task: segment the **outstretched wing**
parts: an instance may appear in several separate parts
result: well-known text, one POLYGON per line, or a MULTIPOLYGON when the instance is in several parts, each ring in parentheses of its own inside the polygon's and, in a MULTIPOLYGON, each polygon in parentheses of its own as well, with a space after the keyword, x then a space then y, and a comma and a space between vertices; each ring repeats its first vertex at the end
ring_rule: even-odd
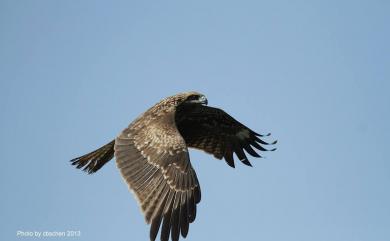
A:
POLYGON ((161 241, 168 241, 170 233, 173 241, 178 241, 181 232, 183 237, 186 237, 189 229, 189 224, 195 220, 196 214, 196 204, 200 202, 201 197, 199 185, 196 174, 191 165, 186 145, 180 134, 174 126, 157 126, 150 124, 141 128, 135 128, 131 126, 123 131, 115 140, 115 153, 117 166, 120 170, 122 176, 137 198, 143 212, 145 216, 146 222, 151 224, 150 235, 150 240, 154 241, 161 226, 161 241))
POLYGON ((221 109, 205 106, 198 106, 195 108, 184 108, 177 111, 176 120, 177 126, 187 145, 189 147, 200 149, 212 155, 218 159, 224 158, 228 165, 234 168, 234 164, 233 153, 235 153, 241 162, 251 167, 251 165, 244 151, 255 157, 262 157, 251 147, 253 147, 261 151, 274 151, 275 149, 268 150, 262 146, 276 144, 276 140, 272 143, 268 143, 259 138, 264 136, 259 134, 258 134, 236 120, 221 109))

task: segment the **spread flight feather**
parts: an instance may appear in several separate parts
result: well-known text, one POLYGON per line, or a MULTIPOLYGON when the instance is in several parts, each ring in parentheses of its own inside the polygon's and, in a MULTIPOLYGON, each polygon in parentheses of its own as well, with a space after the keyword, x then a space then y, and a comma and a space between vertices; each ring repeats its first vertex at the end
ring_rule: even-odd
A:
POLYGON ((204 95, 196 92, 185 92, 164 99, 152 107, 135 120, 111 142, 92 152, 72 160, 72 164, 91 174, 97 171, 115 155, 117 166, 124 180, 131 191, 133 191, 145 216, 146 222, 151 225, 150 230, 150 241, 155 240, 160 229, 160 241, 168 241, 170 236, 173 241, 179 240, 180 233, 185 238, 189 232, 189 224, 195 221, 197 206, 201 199, 200 186, 195 172, 190 162, 188 147, 202 150, 218 159, 224 159, 229 166, 234 167, 234 153, 243 164, 251 166, 245 152, 255 157, 261 157, 255 150, 268 151, 264 146, 273 144, 277 142, 268 143, 261 139, 263 136, 251 130, 220 109, 206 106, 207 100, 204 95))

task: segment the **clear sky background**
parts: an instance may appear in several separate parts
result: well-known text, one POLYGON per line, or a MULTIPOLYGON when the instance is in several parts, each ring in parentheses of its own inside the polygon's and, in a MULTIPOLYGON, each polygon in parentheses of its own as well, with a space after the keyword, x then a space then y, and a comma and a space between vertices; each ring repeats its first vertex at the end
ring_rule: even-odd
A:
POLYGON ((236 169, 199 151, 191 151, 191 159, 201 184, 202 196, 196 221, 190 227, 188 241, 203 240, 332 241, 390 241, 390 160, 388 155, 390 135, 390 1, 384 1, 171 1, 11 1, 0 0, 0 101, 1 105, 0 240, 37 240, 37 238, 17 238, 16 231, 54 231, 81 230, 81 238, 45 238, 51 240, 95 241, 100 240, 133 241, 148 240, 149 230, 133 196, 128 190, 113 162, 109 163, 99 173, 89 176, 69 165, 69 160, 93 150, 111 140, 137 116, 162 98, 182 91, 196 90, 205 94, 211 106, 220 107, 256 131, 264 133, 271 132, 279 140, 277 152, 267 153, 264 159, 251 159, 253 169, 236 162, 236 169))

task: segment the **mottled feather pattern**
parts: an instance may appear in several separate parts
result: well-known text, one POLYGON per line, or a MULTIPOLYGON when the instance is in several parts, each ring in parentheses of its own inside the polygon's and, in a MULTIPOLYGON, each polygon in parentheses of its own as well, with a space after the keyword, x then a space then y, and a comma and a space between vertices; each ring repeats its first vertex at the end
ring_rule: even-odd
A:
POLYGON ((167 241, 171 235, 172 240, 178 240, 180 232, 184 238, 188 232, 189 224, 195 220, 196 212, 196 204, 200 202, 200 189, 196 174, 189 161, 188 151, 184 139, 179 135, 175 125, 166 124, 170 122, 174 123, 174 113, 165 112, 165 115, 158 118, 154 118, 153 109, 147 112, 143 116, 150 116, 151 120, 149 121, 147 126, 133 123, 116 138, 115 150, 115 154, 117 158, 117 165, 124 179, 135 194, 142 210, 145 215, 146 222, 151 224, 150 239, 154 240, 161 224, 161 241, 167 241), (164 139, 164 142, 158 141, 164 139))
POLYGON ((275 144, 276 142, 269 143, 263 140, 263 136, 251 130, 220 109, 206 106, 208 101, 205 96, 196 92, 186 92, 165 98, 138 117, 111 142, 92 152, 72 160, 72 164, 90 173, 96 172, 115 155, 117 166, 125 182, 134 194, 145 217, 146 222, 150 225, 150 240, 154 241, 160 231, 160 241, 178 241, 180 236, 186 237, 189 231, 189 224, 195 221, 197 210, 197 205, 201 199, 201 192, 197 176, 191 164, 187 147, 199 149, 211 154, 218 159, 224 158, 228 166, 235 167, 233 154, 245 165, 252 166, 245 153, 255 157, 261 157, 256 151, 269 151, 265 146, 275 144))

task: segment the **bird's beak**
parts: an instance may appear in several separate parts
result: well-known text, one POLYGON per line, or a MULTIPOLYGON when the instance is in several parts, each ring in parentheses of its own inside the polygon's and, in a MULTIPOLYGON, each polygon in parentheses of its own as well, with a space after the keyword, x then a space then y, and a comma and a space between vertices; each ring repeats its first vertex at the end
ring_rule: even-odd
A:
POLYGON ((208 101, 206 97, 203 95, 199 98, 199 102, 203 105, 208 105, 208 101))

